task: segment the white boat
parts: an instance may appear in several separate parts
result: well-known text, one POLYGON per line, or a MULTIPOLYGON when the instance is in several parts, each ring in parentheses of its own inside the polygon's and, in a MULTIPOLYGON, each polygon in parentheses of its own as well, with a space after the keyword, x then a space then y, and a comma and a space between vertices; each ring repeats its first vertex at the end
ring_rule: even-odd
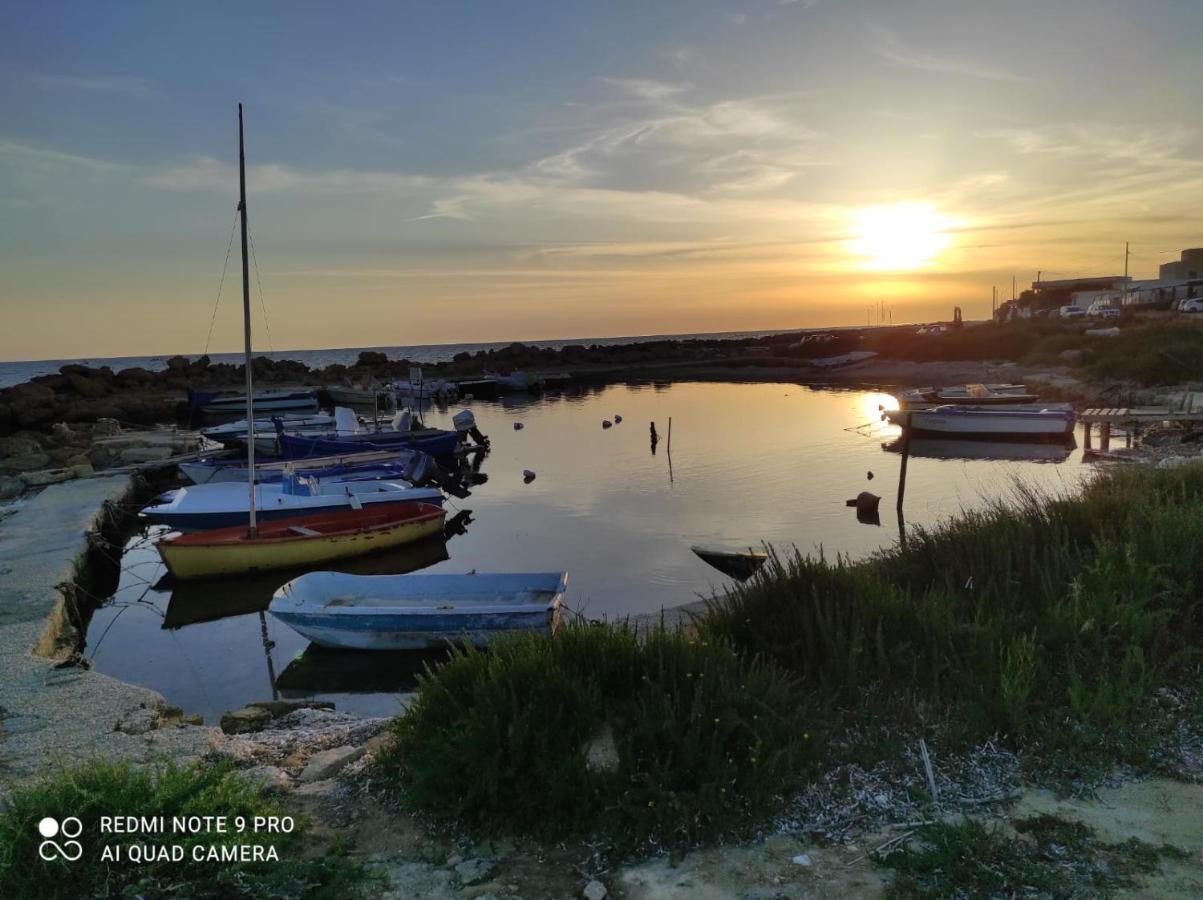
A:
MULTIPOLYGON (((438 489, 417 488, 400 479, 345 481, 335 479, 321 480, 294 473, 279 482, 255 485, 254 501, 257 518, 261 520, 278 519, 313 511, 361 507, 368 504, 418 501, 442 505, 444 498, 438 489)), ((247 522, 250 509, 249 484, 245 481, 201 484, 166 492, 139 514, 147 524, 164 524, 181 531, 227 527, 247 522)))
MULTIPOLYGON (((244 440, 248 431, 247 419, 241 419, 201 429, 200 433, 205 437, 220 443, 228 443, 244 440)), ((298 429, 332 429, 335 425, 335 416, 326 414, 307 415, 283 414, 274 418, 280 419, 287 430, 298 429)), ((254 431, 275 434, 274 419, 257 419, 254 423, 254 431)))
POLYGON ((968 384, 963 386, 923 387, 897 393, 896 397, 903 408, 926 408, 947 404, 955 404, 979 406, 1009 405, 1032 403, 1038 400, 1038 396, 1030 392, 1021 384, 968 384))
POLYGON ((1064 440, 1072 435, 1076 417, 1072 409, 1057 408, 1023 409, 1018 410, 956 406, 940 406, 929 409, 890 411, 885 414, 887 419, 910 430, 911 435, 938 437, 954 435, 968 437, 999 438, 1016 438, 1032 440, 1064 440))
POLYGON ((272 615, 318 645, 331 648, 371 650, 405 650, 444 646, 450 643, 484 646, 502 634, 520 631, 552 635, 559 626, 567 573, 543 573, 395 575, 360 576, 318 571, 297 577, 277 590, 268 609, 272 615))
POLYGON ((373 406, 383 397, 387 397, 387 390, 383 388, 379 389, 335 386, 327 386, 323 390, 336 405, 351 406, 373 406))

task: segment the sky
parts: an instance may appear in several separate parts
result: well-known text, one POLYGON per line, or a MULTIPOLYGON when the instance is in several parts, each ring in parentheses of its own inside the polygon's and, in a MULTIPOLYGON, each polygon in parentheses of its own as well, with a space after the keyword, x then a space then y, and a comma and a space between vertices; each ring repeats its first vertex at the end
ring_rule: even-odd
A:
POLYGON ((1195 0, 943 0, 727 0, 723 2, 241 2, 9 3, 0 18, 0 360, 238 350, 242 348, 238 240, 221 281, 237 205, 237 102, 245 103, 257 349, 313 348, 795 328, 948 319, 958 304, 968 319, 988 316, 993 286, 1003 300, 1035 279, 1122 273, 1126 240, 1134 277, 1152 277, 1184 247, 1203 245, 1203 4, 1195 0))

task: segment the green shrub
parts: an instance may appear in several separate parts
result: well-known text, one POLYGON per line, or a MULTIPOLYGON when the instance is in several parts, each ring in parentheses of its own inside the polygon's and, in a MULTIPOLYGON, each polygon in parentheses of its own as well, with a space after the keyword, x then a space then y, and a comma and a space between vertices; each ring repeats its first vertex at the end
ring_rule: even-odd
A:
POLYGON ((809 742, 791 681, 765 662, 741 660, 726 644, 692 639, 682 631, 657 628, 640 635, 629 627, 572 625, 550 640, 535 635, 514 635, 495 644, 487 654, 467 649, 424 678, 415 702, 395 724, 396 746, 380 763, 411 806, 468 824, 559 838, 568 835, 604 834, 626 848, 649 844, 679 845, 736 832, 770 812, 802 777, 809 742), (585 749, 609 732, 616 755, 610 768, 588 765, 585 749))
POLYGON ((170 833, 132 836, 101 834, 100 816, 165 816, 182 815, 244 817, 283 815, 281 807, 225 765, 134 767, 128 764, 97 760, 72 768, 55 768, 37 782, 14 791, 0 812, 0 897, 79 898, 126 896, 176 896, 194 898, 335 898, 360 896, 370 881, 363 869, 336 852, 316 856, 307 845, 304 824, 291 834, 207 833, 191 836, 170 833), (48 815, 79 818, 84 828, 78 839, 85 854, 74 863, 59 856, 49 862, 40 859, 38 823, 48 815), (273 844, 280 862, 194 862, 190 849, 199 844, 227 845, 240 844, 273 844), (103 846, 136 843, 152 849, 174 843, 185 847, 184 860, 132 863, 101 861, 103 846))

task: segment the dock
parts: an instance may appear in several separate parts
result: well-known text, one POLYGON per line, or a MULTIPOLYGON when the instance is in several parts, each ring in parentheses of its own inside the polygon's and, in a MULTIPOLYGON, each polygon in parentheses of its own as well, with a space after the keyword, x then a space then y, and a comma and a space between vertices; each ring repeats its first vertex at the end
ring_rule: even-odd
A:
POLYGON ((1098 425, 1099 435, 1099 450, 1105 452, 1109 450, 1112 430, 1117 427, 1125 432, 1127 446, 1131 447, 1134 439, 1143 428, 1161 424, 1182 426, 1203 424, 1203 408, 1195 409, 1193 404, 1184 404, 1182 409, 1167 407, 1142 407, 1088 408, 1078 415, 1084 426, 1084 448, 1091 451, 1093 426, 1098 425))

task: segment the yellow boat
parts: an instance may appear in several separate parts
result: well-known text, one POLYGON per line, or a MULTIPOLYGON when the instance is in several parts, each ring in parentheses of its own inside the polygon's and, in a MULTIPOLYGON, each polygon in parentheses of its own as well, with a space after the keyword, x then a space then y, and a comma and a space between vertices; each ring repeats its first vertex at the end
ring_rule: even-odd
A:
POLYGON ((156 548, 170 572, 178 579, 191 579, 315 565, 362 555, 395 547, 442 533, 445 511, 435 504, 411 501, 376 505, 366 508, 319 512, 259 524, 257 536, 251 537, 246 526, 235 526, 186 534, 172 533, 157 543, 156 548))

